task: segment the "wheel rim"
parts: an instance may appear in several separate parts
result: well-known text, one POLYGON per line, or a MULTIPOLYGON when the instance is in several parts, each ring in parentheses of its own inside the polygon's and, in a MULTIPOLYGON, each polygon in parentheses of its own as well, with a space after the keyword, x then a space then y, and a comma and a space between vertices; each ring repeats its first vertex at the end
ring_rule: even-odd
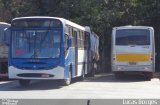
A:
POLYGON ((71 82, 71 73, 69 71, 69 78, 66 79, 66 83, 68 86, 71 82))

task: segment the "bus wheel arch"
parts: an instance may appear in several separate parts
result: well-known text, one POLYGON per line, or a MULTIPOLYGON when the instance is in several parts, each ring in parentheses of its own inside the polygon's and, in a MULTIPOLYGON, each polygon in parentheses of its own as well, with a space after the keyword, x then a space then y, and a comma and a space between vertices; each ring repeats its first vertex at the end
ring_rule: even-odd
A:
POLYGON ((72 81, 72 64, 70 64, 68 72, 68 78, 63 80, 63 85, 66 86, 70 85, 72 81))

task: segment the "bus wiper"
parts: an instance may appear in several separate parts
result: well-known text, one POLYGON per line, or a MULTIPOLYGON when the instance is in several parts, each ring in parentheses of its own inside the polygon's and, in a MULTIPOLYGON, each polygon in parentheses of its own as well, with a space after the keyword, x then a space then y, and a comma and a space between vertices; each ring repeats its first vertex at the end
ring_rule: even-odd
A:
POLYGON ((41 41, 41 45, 39 46, 42 46, 42 44, 45 40, 47 36, 47 35, 49 32, 51 28, 51 19, 49 25, 49 26, 44 36, 41 41))

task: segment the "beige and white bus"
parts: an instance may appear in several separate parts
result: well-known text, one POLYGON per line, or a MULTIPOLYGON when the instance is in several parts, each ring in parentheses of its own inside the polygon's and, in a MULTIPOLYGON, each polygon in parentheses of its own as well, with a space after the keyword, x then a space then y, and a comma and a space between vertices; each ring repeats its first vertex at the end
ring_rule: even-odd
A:
POLYGON ((154 34, 154 30, 152 27, 144 26, 121 26, 119 27, 114 27, 112 31, 112 41, 111 58, 112 70, 115 75, 117 78, 121 77, 122 74, 127 73, 140 73, 145 75, 146 76, 151 78, 153 76, 153 72, 155 72, 155 49, 154 34))

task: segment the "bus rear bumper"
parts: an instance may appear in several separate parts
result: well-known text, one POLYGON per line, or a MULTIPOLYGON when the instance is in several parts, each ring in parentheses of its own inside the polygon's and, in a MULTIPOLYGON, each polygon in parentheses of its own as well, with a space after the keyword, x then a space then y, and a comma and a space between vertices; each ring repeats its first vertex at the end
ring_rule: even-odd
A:
POLYGON ((138 66, 126 66, 128 65, 124 66, 118 65, 120 66, 115 66, 113 67, 112 65, 112 71, 115 72, 119 72, 123 71, 121 72, 125 71, 123 72, 128 71, 126 72, 132 71, 145 72, 154 72, 153 66, 148 65, 138 66))
POLYGON ((52 69, 48 70, 25 70, 24 68, 24 70, 16 68, 12 66, 11 65, 8 69, 9 71, 8 75, 9 73, 9 79, 15 79, 20 80, 20 79, 35 80, 54 80, 65 79, 64 76, 65 78, 64 73, 64 68, 60 66, 58 66, 52 69))

